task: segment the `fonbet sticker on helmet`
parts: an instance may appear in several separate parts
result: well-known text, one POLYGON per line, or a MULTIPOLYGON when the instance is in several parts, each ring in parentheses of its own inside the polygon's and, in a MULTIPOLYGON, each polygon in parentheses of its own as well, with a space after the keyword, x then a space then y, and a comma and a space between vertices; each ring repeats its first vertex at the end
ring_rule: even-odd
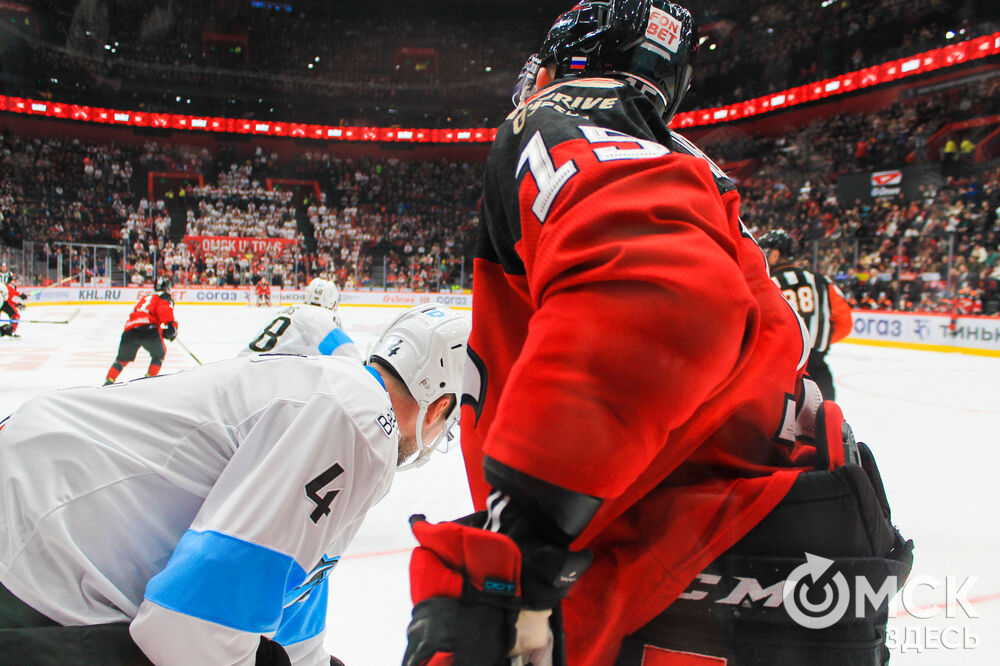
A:
POLYGON ((673 53, 677 53, 679 48, 682 25, 678 19, 653 5, 650 10, 650 15, 645 36, 673 53))

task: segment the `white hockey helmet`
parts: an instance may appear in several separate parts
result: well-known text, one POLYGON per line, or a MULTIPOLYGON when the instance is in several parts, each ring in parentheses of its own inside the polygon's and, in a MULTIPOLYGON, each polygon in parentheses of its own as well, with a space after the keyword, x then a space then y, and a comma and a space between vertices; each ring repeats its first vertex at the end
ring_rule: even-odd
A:
POLYGON ((305 304, 314 305, 327 309, 334 310, 338 307, 340 298, 339 291, 334 282, 320 278, 314 278, 307 286, 305 292, 305 304))
POLYGON ((468 338, 471 330, 471 322, 469 318, 444 305, 427 304, 412 307, 401 314, 387 327, 371 349, 368 362, 375 360, 390 367, 407 387, 419 406, 417 423, 422 424, 428 406, 443 395, 455 394, 455 404, 446 416, 446 420, 441 432, 432 442, 424 445, 420 426, 416 431, 417 447, 416 456, 402 465, 401 469, 424 464, 434 449, 443 445, 444 450, 453 437, 452 431, 459 419, 462 384, 468 338))

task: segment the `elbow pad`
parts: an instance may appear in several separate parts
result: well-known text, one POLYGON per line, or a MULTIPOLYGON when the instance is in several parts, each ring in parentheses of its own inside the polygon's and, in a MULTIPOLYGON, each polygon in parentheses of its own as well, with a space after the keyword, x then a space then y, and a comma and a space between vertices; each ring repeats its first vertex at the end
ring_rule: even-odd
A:
POLYGON ((571 551, 568 546, 586 528, 602 504, 602 499, 567 490, 518 471, 486 456, 484 463, 486 478, 495 489, 489 498, 485 529, 506 535, 516 543, 522 554, 521 587, 524 608, 536 610, 553 608, 568 594, 571 587, 589 567, 593 557, 590 551, 571 551))
MULTIPOLYGON (((509 496, 510 502, 529 524, 525 526, 544 540, 556 545, 567 546, 581 534, 596 514, 602 504, 602 499, 562 488, 521 472, 485 455, 483 464, 486 481, 495 489, 509 496)), ((516 536, 507 534, 516 540, 516 536)))

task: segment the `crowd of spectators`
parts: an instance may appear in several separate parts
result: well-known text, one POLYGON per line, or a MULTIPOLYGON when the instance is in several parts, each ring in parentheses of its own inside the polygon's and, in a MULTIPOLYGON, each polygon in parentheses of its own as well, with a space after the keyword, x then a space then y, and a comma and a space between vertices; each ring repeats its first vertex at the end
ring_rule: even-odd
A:
MULTIPOLYGON (((743 220, 758 234, 775 227, 787 228, 798 242, 800 259, 834 278, 855 307, 910 310, 1000 311, 1000 272, 996 258, 1000 247, 1000 170, 975 166, 970 152, 957 164, 943 149, 931 150, 926 140, 949 121, 956 106, 964 105, 963 118, 997 114, 1000 79, 992 79, 943 95, 930 95, 891 105, 876 113, 840 114, 823 118, 774 138, 731 136, 707 143, 706 151, 724 161, 752 160, 756 167, 740 184, 743 220), (915 196, 898 195, 877 197, 870 201, 843 201, 837 190, 838 179, 851 172, 899 168, 907 163, 940 165, 915 196)), ((987 125, 985 134, 996 127, 987 125)))
MULTIPOLYGON (((391 9, 377 4, 294 3, 292 11, 257 10, 246 3, 207 3, 194 0, 174 0, 170 3, 66 2, 37 0, 33 4, 43 27, 5 59, 19 74, 10 80, 25 95, 44 93, 66 101, 94 102, 95 94, 102 105, 212 115, 236 115, 345 125, 497 126, 508 109, 511 84, 527 55, 538 47, 547 25, 570 3, 548 0, 531 3, 404 3, 391 9)), ((799 0, 778 3, 771 0, 691 0, 686 3, 703 26, 703 42, 693 86, 682 110, 708 107, 757 96, 1000 30, 992 3, 987 0, 799 0)))
POLYGON ((468 285, 472 267, 464 264, 471 250, 472 232, 476 225, 476 207, 482 173, 481 164, 467 162, 336 159, 325 153, 307 153, 298 159, 297 172, 313 172, 324 190, 325 200, 308 208, 307 215, 316 239, 316 257, 310 257, 323 271, 336 274, 343 284, 361 287, 370 286, 373 280, 390 288, 401 287, 419 289, 468 285))
POLYGON ((299 238, 291 192, 269 190, 257 180, 251 180, 252 166, 232 164, 227 172, 219 175, 217 186, 206 185, 192 188, 186 197, 188 204, 195 203, 186 212, 186 234, 197 236, 265 237, 295 239, 299 238))
POLYGON ((118 227, 133 198, 133 168, 130 154, 119 146, 87 143, 76 140, 25 138, 4 132, 0 137, 0 212, 4 220, 3 238, 10 243, 18 243, 23 239, 44 243, 75 241, 97 242, 106 238, 118 227))
POLYGON ((779 179, 761 179, 741 189, 744 197, 744 218, 756 236, 778 226, 790 231, 796 243, 797 260, 832 277, 855 308, 950 312, 960 305, 964 313, 1000 313, 1000 169, 996 168, 966 177, 948 177, 939 185, 922 185, 920 196, 910 198, 900 195, 852 205, 838 205, 833 185, 823 181, 808 181, 796 190, 779 179))
POLYGON ((262 277, 279 286, 284 284, 287 276, 294 276, 296 258, 301 238, 289 192, 270 190, 254 177, 254 160, 249 160, 242 164, 232 163, 220 172, 214 184, 198 185, 167 192, 165 198, 150 202, 143 198, 126 219, 122 232, 127 246, 125 268, 129 285, 152 284, 155 278, 163 276, 180 285, 238 286, 254 284, 262 277), (280 238, 291 242, 267 245, 263 248, 214 249, 199 242, 202 237, 280 238), (174 216, 182 221, 182 228, 175 232, 174 216))
MULTIPOLYGON (((728 132, 714 138, 711 134, 702 143, 717 160, 734 162, 749 159, 760 161, 766 170, 808 173, 810 177, 836 180, 839 174, 846 172, 900 167, 908 163, 951 162, 943 141, 937 146, 931 146, 930 141, 933 136, 956 118, 969 119, 1000 114, 1000 77, 993 77, 941 93, 927 94, 894 102, 876 112, 840 113, 814 120, 800 127, 790 127, 777 137, 750 136, 728 132)), ((981 129, 969 131, 964 137, 977 140, 985 138, 995 128, 985 124, 981 129)), ((962 157, 970 162, 973 155, 967 154, 962 157)))
POLYGON ((33 87, 66 101, 93 103, 97 94, 105 106, 216 115, 251 115, 300 122, 365 125, 404 120, 424 126, 466 126, 499 123, 498 111, 506 107, 513 79, 550 14, 539 7, 517 9, 499 4, 488 17, 476 7, 452 3, 445 11, 442 7, 400 6, 386 14, 381 6, 301 5, 291 13, 249 9, 246 4, 222 7, 192 0, 176 0, 169 5, 94 2, 75 6, 53 1, 35 3, 45 29, 37 36, 26 36, 9 61, 23 77, 24 95, 33 87))
MULTIPOLYGON (((8 135, 0 138, 0 233, 9 245, 26 238, 36 244, 41 259, 62 256, 64 266, 86 265, 86 257, 55 243, 93 241, 125 245, 126 282, 151 285, 154 276, 167 275, 180 284, 250 285, 262 277, 274 285, 296 286, 319 274, 333 275, 342 287, 432 290, 469 286, 482 163, 337 157, 332 149, 306 149, 289 163, 264 150, 238 159, 231 148, 207 149, 155 143, 131 147, 8 135), (149 198, 144 172, 180 172, 203 184, 149 198), (210 251, 190 236, 281 239, 262 250, 210 251), (285 176, 317 185, 304 198, 264 186, 270 176, 285 176)), ((696 138, 719 163, 745 165, 738 172, 744 222, 758 235, 773 227, 787 228, 797 241, 800 259, 834 278, 856 307, 997 313, 1000 302, 1000 169, 974 163, 968 150, 963 162, 953 163, 937 132, 953 119, 957 107, 966 119, 1000 113, 1000 78, 986 78, 961 88, 903 99, 876 112, 833 114, 775 136, 747 136, 732 128, 696 138), (926 164, 928 176, 917 195, 898 194, 846 202, 837 181, 856 173, 904 166, 926 164)))
POLYGON ((695 79, 688 104, 696 108, 705 108, 760 96, 911 55, 1000 30, 1000 23, 990 2, 974 0, 860 0, 819 2, 815 0, 794 0, 779 3, 767 0, 718 1, 689 3, 700 12, 705 40, 699 55, 695 79))

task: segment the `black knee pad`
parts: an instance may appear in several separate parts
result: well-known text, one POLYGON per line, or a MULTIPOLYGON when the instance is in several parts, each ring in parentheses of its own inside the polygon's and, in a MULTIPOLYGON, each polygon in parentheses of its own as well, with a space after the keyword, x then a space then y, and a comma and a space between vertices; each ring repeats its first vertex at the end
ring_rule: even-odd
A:
POLYGON ((880 666, 888 661, 885 637, 889 601, 903 585, 912 565, 912 542, 905 541, 891 523, 888 504, 870 451, 861 443, 861 465, 848 464, 831 471, 802 473, 784 500, 766 518, 732 548, 706 568, 664 612, 624 642, 618 665, 640 664, 647 645, 695 655, 726 660, 727 666, 880 666))

